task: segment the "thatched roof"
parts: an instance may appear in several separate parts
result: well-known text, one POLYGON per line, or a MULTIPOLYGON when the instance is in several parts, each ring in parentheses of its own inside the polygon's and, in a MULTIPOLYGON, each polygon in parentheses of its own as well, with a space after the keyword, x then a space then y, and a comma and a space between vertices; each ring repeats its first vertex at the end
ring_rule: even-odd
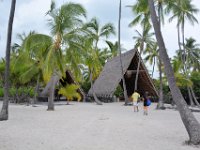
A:
MULTIPOLYGON (((66 70, 65 74, 66 72, 66 76, 61 79, 60 80, 61 85, 62 83, 62 86, 66 86, 66 84, 74 84, 79 85, 75 80, 72 74, 69 70, 66 70)), ((81 88, 79 87, 77 91, 81 96, 83 101, 85 98, 85 94, 81 88)))
MULTIPOLYGON (((94 84, 94 90, 97 96, 100 97, 112 97, 116 89, 119 84, 120 84, 122 88, 122 79, 120 63, 120 58, 121 57, 117 56, 107 62, 104 67, 100 75, 94 84)), ((134 49, 122 54, 122 58, 123 70, 126 83, 127 91, 129 97, 134 91, 134 87, 136 72, 139 59, 139 55, 136 49, 134 49)), ((156 96, 158 95, 151 79, 145 66, 143 62, 141 60, 140 70, 138 80, 138 89, 140 93, 147 91, 152 95, 156 96)), ((88 95, 92 95, 92 90, 90 89, 88 93, 88 95)))
MULTIPOLYGON (((61 83, 62 86, 66 86, 66 84, 73 84, 80 85, 76 82, 75 81, 72 74, 69 70, 66 70, 65 72, 66 74, 64 78, 63 76, 60 80, 58 76, 56 76, 56 80, 60 82, 58 83, 61 83)), ((43 97, 47 96, 49 89, 52 85, 51 85, 50 81, 49 81, 46 86, 42 92, 42 94, 41 92, 39 96, 42 97, 43 97)), ((82 100, 85 100, 85 94, 81 88, 80 87, 77 91, 81 96, 82 100)), ((55 94, 57 94, 56 92, 55 94)))

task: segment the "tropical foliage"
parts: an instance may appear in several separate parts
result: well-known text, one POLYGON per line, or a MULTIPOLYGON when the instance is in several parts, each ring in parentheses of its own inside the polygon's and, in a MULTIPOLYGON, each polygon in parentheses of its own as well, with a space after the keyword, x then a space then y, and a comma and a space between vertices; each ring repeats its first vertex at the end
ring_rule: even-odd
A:
MULTIPOLYGON (((100 20, 98 18, 94 17, 88 20, 86 18, 86 10, 80 4, 72 3, 67 3, 57 8, 54 1, 53 1, 48 12, 46 14, 48 17, 48 25, 50 34, 46 35, 31 31, 27 34, 23 33, 17 35, 20 40, 20 43, 14 43, 11 52, 11 73, 10 78, 12 90, 17 92, 20 87, 27 87, 33 89, 37 96, 38 94, 39 87, 45 87, 55 73, 60 78, 65 76, 65 71, 70 70, 76 82, 79 83, 86 93, 90 89, 91 85, 98 77, 107 60, 112 58, 118 55, 118 51, 119 45, 117 41, 114 42, 109 39, 110 36, 116 34, 115 28, 112 23, 100 24, 100 20)), ((193 37, 184 37, 184 25, 186 20, 193 24, 198 22, 194 15, 198 12, 198 9, 193 6, 191 0, 178 1, 170 0, 165 0, 161 1, 157 0, 155 2, 159 20, 160 22, 160 26, 164 26, 165 16, 169 17, 171 21, 176 20, 179 40, 177 44, 179 45, 176 55, 171 61, 178 86, 182 89, 189 87, 193 89, 196 96, 199 97, 198 73, 200 69, 200 46, 193 37)), ((133 38, 135 44, 135 48, 138 48, 140 54, 147 64, 148 62, 152 67, 150 74, 154 77, 158 68, 160 67, 159 71, 163 72, 163 66, 159 58, 159 49, 155 39, 155 37, 150 19, 150 14, 148 4, 146 0, 137 0, 133 5, 129 6, 135 16, 131 22, 130 20, 130 28, 136 25, 140 25, 139 29, 136 28, 133 38)), ((3 81, 5 68, 5 59, 0 59, 0 82, 3 81)), ((164 87, 168 85, 165 76, 162 81, 155 81, 157 85, 162 82, 163 86, 164 95, 169 92, 164 87)), ((117 96, 121 95, 121 90, 116 90, 117 96)), ((64 96, 64 90, 68 87, 61 87, 64 96)), ((187 96, 187 91, 183 90, 181 91, 187 96)), ((3 83, 1 82, 0 86, 3 87, 3 83)), ((161 89, 158 85, 157 89, 161 89)))

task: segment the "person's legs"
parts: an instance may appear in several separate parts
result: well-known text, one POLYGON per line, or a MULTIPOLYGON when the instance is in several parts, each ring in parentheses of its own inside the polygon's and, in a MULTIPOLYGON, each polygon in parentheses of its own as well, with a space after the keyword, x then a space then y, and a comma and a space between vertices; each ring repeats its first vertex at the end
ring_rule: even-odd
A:
POLYGON ((144 106, 144 115, 148 115, 148 107, 146 106, 144 106))
POLYGON ((139 109, 138 102, 136 108, 137 106, 137 112, 139 112, 139 109))
POLYGON ((134 107, 134 112, 137 112, 138 110, 138 106, 137 102, 134 101, 133 103, 134 107))

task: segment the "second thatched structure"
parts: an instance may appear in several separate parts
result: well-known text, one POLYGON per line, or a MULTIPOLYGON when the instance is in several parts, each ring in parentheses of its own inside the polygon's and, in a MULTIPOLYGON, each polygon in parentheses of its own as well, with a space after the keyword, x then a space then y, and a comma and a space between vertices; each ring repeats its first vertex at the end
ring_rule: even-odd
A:
MULTIPOLYGON (((97 97, 101 98, 103 100, 108 99, 112 99, 114 95, 114 93, 118 85, 120 85, 123 89, 122 82, 121 67, 120 62, 120 58, 121 57, 117 56, 107 62, 104 67, 100 75, 97 79, 94 84, 94 92, 96 93, 97 97)), ((134 91, 135 80, 139 58, 140 57, 138 52, 135 48, 125 53, 123 53, 121 59, 122 59, 123 71, 125 79, 127 91, 128 96, 131 96, 134 91)), ((150 77, 146 68, 142 60, 139 68, 138 85, 138 90, 141 94, 145 92, 146 91, 148 91, 151 96, 158 96, 156 89, 152 81, 151 77, 150 77)), ((90 89, 88 93, 88 96, 92 96, 92 89, 90 89)))

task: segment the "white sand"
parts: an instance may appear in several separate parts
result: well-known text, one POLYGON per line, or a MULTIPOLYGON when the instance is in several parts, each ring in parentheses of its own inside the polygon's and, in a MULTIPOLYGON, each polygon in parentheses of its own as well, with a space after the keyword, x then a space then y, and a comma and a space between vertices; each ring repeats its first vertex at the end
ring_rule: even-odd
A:
MULTIPOLYGON (((105 104, 102 106, 95 105, 94 103, 79 103, 73 102, 72 105, 55 105, 55 111, 46 111, 47 106, 39 105, 36 107, 21 105, 15 105, 11 104, 9 109, 10 113, 9 117, 9 121, 0 122, 0 150, 195 150, 200 149, 193 146, 184 145, 184 141, 188 140, 188 136, 179 115, 177 111, 173 110, 155 110, 155 104, 152 105, 148 116, 144 116, 140 106, 140 113, 133 113, 133 106, 122 106, 124 103, 113 103, 105 104)), ((194 113, 197 119, 200 121, 200 113, 194 113)), ((0 102, 0 107, 2 106, 2 102, 0 102)))

